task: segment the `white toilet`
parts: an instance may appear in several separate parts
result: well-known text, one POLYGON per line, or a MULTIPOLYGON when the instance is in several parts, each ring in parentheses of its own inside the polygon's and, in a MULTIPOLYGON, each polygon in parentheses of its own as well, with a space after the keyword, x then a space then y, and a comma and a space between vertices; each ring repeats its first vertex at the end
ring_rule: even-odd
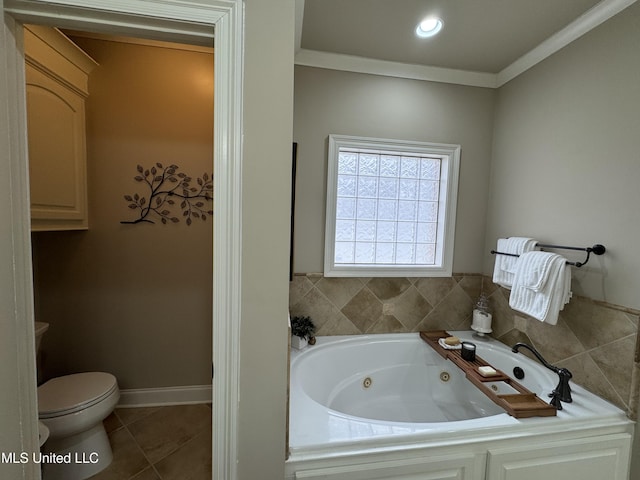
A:
MULTIPOLYGON (((49 430, 49 439, 44 443, 42 467, 43 480, 84 480, 106 468, 112 462, 112 450, 102 422, 114 409, 119 399, 119 390, 116 378, 109 373, 97 372, 86 372, 54 378, 38 387, 38 403, 39 419, 49 430)), ((36 321, 36 351, 38 351, 42 336, 50 326, 46 323, 36 321)))

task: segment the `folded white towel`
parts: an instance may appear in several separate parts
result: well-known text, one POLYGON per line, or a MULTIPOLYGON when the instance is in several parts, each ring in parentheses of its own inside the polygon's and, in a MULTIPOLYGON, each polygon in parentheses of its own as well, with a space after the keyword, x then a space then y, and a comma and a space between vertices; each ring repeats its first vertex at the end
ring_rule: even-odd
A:
MULTIPOLYGON (((510 289, 513 283, 518 257, 514 256, 496 254, 494 267, 493 282, 506 288, 510 289)), ((533 239, 524 237, 510 237, 506 239, 498 239, 496 251, 504 253, 508 253, 516 255, 531 251, 535 248, 537 241, 533 239)))
POLYGON ((560 255, 548 252, 533 251, 522 254, 518 259, 509 304, 511 308, 531 316, 539 320, 553 325, 557 323, 559 313, 569 301, 571 295, 570 290, 571 272, 566 263, 566 259, 560 255))
MULTIPOLYGON (((519 276, 517 283, 538 293, 545 287, 550 275, 550 271, 553 261, 559 256, 546 252, 528 252, 535 255, 524 255, 518 260, 516 272, 519 276)), ((514 278, 514 286, 516 281, 514 278)))

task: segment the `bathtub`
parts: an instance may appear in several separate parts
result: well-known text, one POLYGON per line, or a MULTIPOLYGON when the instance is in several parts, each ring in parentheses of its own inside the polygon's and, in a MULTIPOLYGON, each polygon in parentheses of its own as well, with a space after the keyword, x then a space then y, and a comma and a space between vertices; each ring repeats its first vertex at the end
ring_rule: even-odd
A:
MULTIPOLYGON (((544 466, 531 474, 543 478, 559 465, 569 462, 582 480, 608 478, 626 480, 633 425, 623 411, 572 383, 573 402, 565 404, 555 417, 513 418, 475 387, 455 364, 443 358, 415 334, 383 334, 373 335, 318 337, 316 345, 291 353, 289 438, 289 457, 286 463, 286 478, 361 479, 403 478, 424 474, 424 478, 505 479, 513 478, 499 473, 505 458, 538 452, 544 466), (607 469, 605 476, 600 477, 592 462, 607 469), (452 476, 439 476, 440 468, 453 472, 452 476), (453 460, 453 466, 438 460, 443 456, 453 460), (574 458, 576 445, 580 445, 579 452, 582 460, 574 458), (503 456, 505 449, 515 449, 512 456, 503 456), (552 438, 555 444, 550 451, 545 450, 552 438), (600 452, 611 450, 613 444, 615 453, 605 455, 600 452)), ((515 367, 521 368, 525 376, 518 382, 546 401, 558 381, 557 375, 525 356, 488 337, 478 338, 470 332, 450 332, 477 345, 477 354, 494 367, 512 376, 515 367)), ((490 382, 490 386, 497 393, 514 393, 511 387, 503 382, 490 382)), ((571 478, 563 474, 563 480, 571 478)))

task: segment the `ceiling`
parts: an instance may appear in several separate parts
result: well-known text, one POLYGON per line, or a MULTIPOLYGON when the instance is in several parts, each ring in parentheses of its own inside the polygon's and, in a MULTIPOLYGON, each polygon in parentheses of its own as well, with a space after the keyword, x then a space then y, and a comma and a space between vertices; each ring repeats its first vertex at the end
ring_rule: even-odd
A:
POLYGON ((395 66, 400 70, 422 75, 451 73, 455 77, 468 80, 452 83, 482 84, 479 86, 498 86, 564 46, 628 6, 636 0, 298 0, 297 9, 299 51, 296 57, 296 64, 360 71, 379 68, 388 72, 395 66), (428 15, 437 15, 445 22, 442 31, 435 37, 420 40, 414 33, 417 24, 428 15))

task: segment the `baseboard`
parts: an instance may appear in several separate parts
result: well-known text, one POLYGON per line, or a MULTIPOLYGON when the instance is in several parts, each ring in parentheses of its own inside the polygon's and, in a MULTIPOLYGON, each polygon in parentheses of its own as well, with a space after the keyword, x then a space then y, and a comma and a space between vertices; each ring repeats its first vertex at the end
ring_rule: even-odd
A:
POLYGON ((125 389, 120 391, 120 399, 117 408, 124 408, 160 406, 205 403, 210 403, 212 400, 212 385, 197 385, 195 386, 185 386, 156 388, 136 389, 125 389))

